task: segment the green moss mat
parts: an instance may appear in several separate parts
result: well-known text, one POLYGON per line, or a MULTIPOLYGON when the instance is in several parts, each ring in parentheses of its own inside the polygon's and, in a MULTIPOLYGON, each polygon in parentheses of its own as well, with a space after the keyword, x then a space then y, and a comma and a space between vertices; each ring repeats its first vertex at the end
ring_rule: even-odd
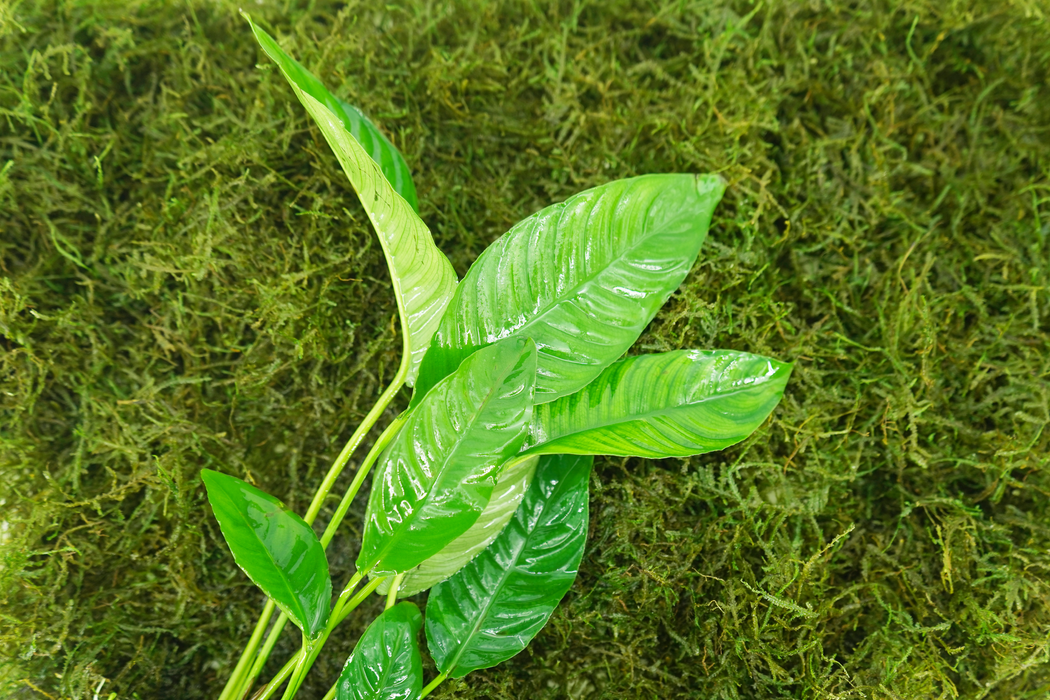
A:
MULTIPOLYGON (((650 172, 722 172, 731 184, 698 266, 640 341, 637 353, 690 347, 743 349, 798 362, 788 392, 771 421, 737 449, 684 461, 599 460, 593 477, 589 547, 578 582, 530 649, 503 666, 442 685, 436 698, 1047 698, 1050 681, 1050 9, 1046 2, 716 2, 691 0, 461 3, 418 0, 412 3, 245 3, 310 69, 383 125, 416 172, 423 215, 460 274, 491 240, 536 208, 610 179, 650 172)), ((397 325, 381 252, 334 157, 229 2, 28 2, 0 2, 0 695, 15 698, 214 698, 243 643, 261 598, 233 563, 205 506, 200 468, 243 475, 302 510, 330 461, 398 366, 397 325)), ((358 619, 333 641, 300 697, 320 698, 365 623, 358 619)), ((363 498, 332 554, 334 575, 345 578, 355 549, 363 498)), ((290 634, 274 656, 281 662, 297 642, 290 634)))

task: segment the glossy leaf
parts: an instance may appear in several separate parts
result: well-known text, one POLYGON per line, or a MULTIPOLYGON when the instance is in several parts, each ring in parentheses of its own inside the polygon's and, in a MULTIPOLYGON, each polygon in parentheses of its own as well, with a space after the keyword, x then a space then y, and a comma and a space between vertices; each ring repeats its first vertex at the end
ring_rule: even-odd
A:
POLYGON ((655 458, 692 455, 722 449, 743 440, 761 425, 781 398, 793 366, 772 359, 742 352, 687 350, 629 357, 612 365, 580 392, 536 408, 536 415, 531 429, 526 454, 598 454, 655 458))
POLYGON ((415 604, 403 602, 385 611, 369 625, 344 666, 337 683, 336 700, 414 700, 420 697, 422 689, 422 673, 420 652, 418 646, 418 633, 422 625, 422 617, 415 604))
POLYGON ((308 94, 323 105, 337 117, 345 129, 350 132, 380 169, 395 191, 403 197, 414 210, 418 212, 418 201, 415 186, 408 166, 402 154, 373 123, 357 108, 332 94, 323 83, 300 63, 283 51, 273 38, 244 14, 262 48, 273 61, 278 64, 285 76, 300 90, 308 94))
POLYGON ((433 389, 416 409, 410 412, 402 428, 383 456, 374 478, 367 511, 361 552, 356 565, 359 571, 382 575, 405 572, 432 556, 470 528, 486 508, 498 475, 498 468, 517 453, 525 437, 532 412, 536 359, 535 345, 530 340, 508 339, 479 351, 465 361, 456 372, 433 389))
POLYGON ((426 630, 429 649, 439 670, 456 679, 478 669, 494 666, 522 651, 544 625, 576 577, 587 535, 588 481, 593 457, 563 456, 541 457, 534 479, 513 518, 496 540, 458 573, 430 589, 426 612, 426 630))
POLYGON ((324 550, 311 527, 275 498, 241 480, 215 471, 204 469, 202 475, 215 516, 237 564, 309 638, 317 638, 324 629, 329 617, 332 592, 332 586, 324 550))
POLYGON ((300 100, 317 123, 358 195, 378 235, 390 270, 401 321, 405 352, 410 361, 405 384, 413 386, 422 360, 440 319, 452 296, 456 285, 456 275, 448 260, 435 244, 429 230, 405 199, 396 193, 378 165, 345 127, 341 119, 334 111, 339 105, 317 80, 280 49, 270 36, 253 24, 253 31, 265 51, 279 66, 300 100))
POLYGON ((460 283, 423 362, 413 404, 476 349, 503 337, 531 337, 538 347, 536 403, 545 403, 578 391, 627 350, 691 269, 706 235, 714 208, 726 187, 718 175, 679 175, 659 174, 611 182, 544 209, 518 223, 483 252, 460 283))
MULTIPOLYGON (((476 522, 464 533, 447 545, 439 552, 408 572, 402 582, 398 597, 408 597, 427 589, 453 575, 487 547, 500 534, 515 512, 530 484, 535 471, 538 456, 513 461, 501 471, 488 504, 476 522)), ((389 577, 376 589, 383 595, 389 591, 390 581, 389 577)))

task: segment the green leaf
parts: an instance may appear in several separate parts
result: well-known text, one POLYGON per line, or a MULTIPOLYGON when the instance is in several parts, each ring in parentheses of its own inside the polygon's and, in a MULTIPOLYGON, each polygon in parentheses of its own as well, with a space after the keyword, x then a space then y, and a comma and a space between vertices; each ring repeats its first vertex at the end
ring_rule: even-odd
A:
POLYGON ((530 454, 597 454, 657 458, 692 455, 723 449, 744 439, 763 423, 781 398, 793 366, 769 358, 733 351, 684 350, 666 353, 628 357, 610 366, 594 381, 578 393, 537 408, 525 453, 530 454))
POLYGON ((385 611, 369 625, 345 664, 337 683, 336 700, 413 700, 419 698, 422 690, 422 676, 421 659, 417 639, 423 622, 420 612, 414 604, 403 602, 385 611))
POLYGON ((424 355, 442 315, 452 296, 456 285, 456 275, 448 260, 436 246, 427 227, 404 198, 395 192, 387 178, 366 150, 351 134, 335 111, 342 109, 321 83, 286 54, 266 32, 252 24, 252 28, 263 49, 278 64, 297 96, 317 123, 358 195, 379 237, 390 271, 401 320, 405 356, 409 361, 406 384, 412 387, 424 355))
POLYGON ((337 97, 335 108, 331 107, 317 96, 313 95, 334 113, 339 118, 343 125, 354 137, 377 164, 395 191, 405 199, 415 212, 419 212, 417 192, 408 166, 402 154, 361 110, 337 97))
MULTIPOLYGON (((398 597, 407 597, 419 593, 452 576, 488 546, 502 531, 517 509, 534 475, 538 456, 514 460, 502 469, 488 504, 476 522, 464 533, 447 545, 440 551, 406 574, 399 589, 398 597)), ((376 589, 381 594, 387 594, 392 579, 387 578, 376 589)))
POLYGON ((682 175, 660 174, 615 181, 570 197, 564 202, 546 208, 521 221, 482 253, 460 284, 440 324, 422 366, 412 404, 418 403, 426 391, 477 349, 504 337, 532 337, 538 348, 536 403, 546 403, 581 389, 630 347, 691 268, 707 233, 712 213, 726 188, 718 175, 682 175))
POLYGON ((426 614, 427 644, 439 670, 456 679, 472 671, 493 666, 519 653, 542 628, 575 579, 585 544, 588 525, 588 483, 593 457, 547 456, 540 459, 532 484, 510 523, 491 545, 451 578, 436 585, 429 593, 426 614))
POLYGON ((278 64, 285 76, 300 90, 313 97, 337 117, 345 129, 350 132, 381 170, 396 192, 402 196, 414 210, 418 212, 418 201, 415 186, 409 169, 404 157, 379 129, 356 107, 333 95, 322 82, 301 64, 285 52, 268 33, 253 23, 250 17, 244 14, 262 48, 273 61, 278 64))
POLYGON ((382 457, 373 481, 366 517, 361 551, 357 563, 358 571, 381 575, 405 572, 432 556, 470 528, 483 512, 492 494, 499 467, 517 453, 525 437, 532 412, 536 359, 536 350, 533 341, 515 338, 487 347, 466 359, 456 372, 434 388, 417 408, 410 412, 403 427, 382 457))
POLYGON ((332 586, 324 550, 311 527, 278 500, 241 480, 215 471, 204 469, 201 473, 213 511, 238 566, 258 585, 309 639, 316 639, 323 631, 329 619, 332 586))

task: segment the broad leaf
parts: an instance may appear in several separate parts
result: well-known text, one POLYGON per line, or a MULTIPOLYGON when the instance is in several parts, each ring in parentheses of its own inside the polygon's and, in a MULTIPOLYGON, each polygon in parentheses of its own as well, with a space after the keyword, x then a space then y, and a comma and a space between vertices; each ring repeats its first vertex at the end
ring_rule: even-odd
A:
POLYGON ((428 559, 470 528, 486 508, 498 475, 498 468, 517 453, 525 437, 532 412, 536 359, 535 344, 517 337, 487 347, 464 361, 457 371, 433 389, 416 409, 410 412, 402 428, 383 456, 374 478, 365 521, 362 548, 356 565, 359 571, 382 575, 404 572, 428 559))
POLYGON ((629 348, 692 267, 707 233, 713 210, 724 192, 725 182, 717 175, 678 175, 660 174, 615 181, 575 195, 564 202, 546 208, 521 221, 482 253, 459 285, 435 335, 420 372, 413 405, 425 395, 426 391, 477 349, 504 337, 531 337, 538 347, 536 403, 545 403, 580 390, 629 348))
POLYGON ((317 638, 324 629, 329 618, 332 586, 324 550, 311 527, 278 500, 241 480, 215 471, 204 469, 202 475, 215 516, 237 564, 309 638, 317 638))
POLYGON ((439 670, 456 679, 472 671, 493 666, 519 653, 542 628, 575 579, 587 535, 588 481, 593 457, 546 456, 541 459, 529 490, 509 524, 490 546, 451 578, 436 585, 429 594, 426 612, 427 644, 439 670))
MULTIPOLYGON (((453 575, 487 547, 502 531, 517 509, 534 475, 538 457, 514 460, 501 471, 488 504, 479 518, 468 530, 437 553, 406 574, 398 593, 398 597, 408 597, 427 589, 453 575)), ((383 595, 388 592, 391 579, 387 578, 376 590, 383 595)))
POLYGON ((526 454, 597 454, 657 458, 692 455, 722 449, 745 439, 766 419, 781 398, 793 366, 769 358, 733 351, 684 350, 666 353, 628 357, 614 364, 580 392, 542 406, 537 405, 526 454))
POLYGON ((358 195, 379 237, 390 271, 400 315, 406 356, 409 360, 406 385, 413 386, 420 364, 442 315, 452 296, 456 285, 456 275, 448 260, 436 246, 427 227, 404 198, 395 192, 377 164, 347 129, 334 109, 342 109, 320 83, 282 50, 270 36, 253 24, 253 31, 265 51, 279 66, 300 100, 317 123, 358 195))
POLYGON ((422 686, 421 658, 417 640, 422 624, 421 614, 415 604, 403 602, 385 611, 369 625, 345 664, 337 683, 336 700, 414 700, 420 697, 422 686))

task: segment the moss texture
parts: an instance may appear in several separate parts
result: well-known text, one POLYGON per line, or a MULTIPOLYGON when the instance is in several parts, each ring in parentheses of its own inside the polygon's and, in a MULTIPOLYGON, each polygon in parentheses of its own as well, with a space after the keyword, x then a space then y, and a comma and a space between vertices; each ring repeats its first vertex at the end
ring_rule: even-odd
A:
MULTIPOLYGON (((788 392, 773 418, 744 445, 688 461, 599 460, 592 478, 590 546, 577 583, 531 648, 506 664, 441 686, 436 698, 1047 698, 1050 680, 1050 8, 1045 2, 652 0, 348 3, 258 1, 249 8, 306 66, 380 123, 414 168, 424 218, 460 274, 490 241, 531 211, 607 180, 650 172, 721 172, 731 184, 698 265, 637 345, 635 352, 722 346, 796 361, 788 392)), ((204 503, 202 466, 244 476, 298 509, 398 365, 396 312, 379 248, 334 157, 229 2, 1 2, 0 22, 0 695, 19 698, 214 698, 252 625, 261 597, 236 568, 204 503)), ((321 698, 365 623, 358 618, 334 639, 300 697, 321 698)), ((344 579, 355 554, 363 497, 332 551, 334 576, 344 579)), ((274 657, 282 661, 298 642, 289 634, 274 657)))

